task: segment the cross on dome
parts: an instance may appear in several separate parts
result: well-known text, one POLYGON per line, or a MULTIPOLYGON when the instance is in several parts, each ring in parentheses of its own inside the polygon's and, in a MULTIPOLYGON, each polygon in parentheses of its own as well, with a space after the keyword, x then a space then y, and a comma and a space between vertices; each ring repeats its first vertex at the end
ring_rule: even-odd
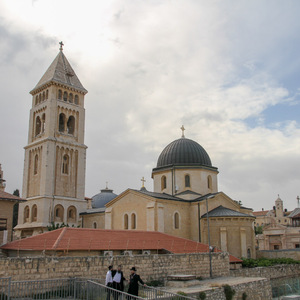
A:
POLYGON ((144 185, 144 184, 146 181, 143 176, 141 180, 142 182, 142 188, 146 187, 144 185))
POLYGON ((60 42, 59 43, 60 47, 59 50, 62 51, 63 49, 63 47, 64 45, 62 41, 60 42))
POLYGON ((180 129, 182 130, 182 138, 186 137, 185 136, 184 133, 185 129, 183 124, 180 129))

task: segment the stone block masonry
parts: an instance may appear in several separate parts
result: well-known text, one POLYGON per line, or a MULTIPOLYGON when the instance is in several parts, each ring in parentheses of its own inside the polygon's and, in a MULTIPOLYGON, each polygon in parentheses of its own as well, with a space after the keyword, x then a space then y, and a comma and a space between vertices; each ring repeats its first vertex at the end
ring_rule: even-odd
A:
MULTIPOLYGON (((11 277, 14 281, 77 277, 94 278, 104 279, 109 265, 113 264, 116 268, 118 264, 122 264, 125 277, 128 278, 130 273, 129 269, 134 265, 144 281, 159 280, 165 280, 168 275, 179 274, 192 274, 198 277, 209 278, 209 255, 206 253, 197 253, 195 254, 175 254, 153 255, 122 256, 106 257, 93 256, 85 257, 54 257, 0 258, 0 277, 11 277)), ((229 276, 229 257, 227 253, 212 253, 212 268, 214 277, 229 276)))

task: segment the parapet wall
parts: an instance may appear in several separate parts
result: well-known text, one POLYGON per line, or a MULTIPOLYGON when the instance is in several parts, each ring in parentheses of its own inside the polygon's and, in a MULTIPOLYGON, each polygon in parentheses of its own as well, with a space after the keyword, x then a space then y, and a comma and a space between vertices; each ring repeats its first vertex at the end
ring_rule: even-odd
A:
MULTIPOLYGON (((107 271, 107 267, 112 264, 116 267, 120 264, 123 266, 124 275, 127 279, 130 273, 129 269, 134 265, 144 281, 157 280, 164 280, 168 275, 175 274, 194 274, 200 277, 209 278, 209 254, 199 253, 197 254, 175 254, 153 255, 122 256, 106 257, 93 256, 87 257, 55 257, 51 258, 47 257, 9 258, 0 258, 0 277, 12 277, 13 281, 59 278, 79 277, 104 279, 107 271)), ((212 253, 212 269, 214 277, 225 276, 229 276, 229 257, 227 253, 212 253)))
POLYGON ((291 258, 295 260, 300 260, 300 248, 296 249, 291 249, 273 250, 260 250, 256 251, 257 258, 270 258, 268 259, 277 258, 291 258))
POLYGON ((240 277, 260 277, 272 279, 281 278, 295 277, 300 276, 300 264, 292 264, 290 265, 279 265, 267 267, 245 268, 235 270, 231 270, 230 273, 231 276, 240 277))

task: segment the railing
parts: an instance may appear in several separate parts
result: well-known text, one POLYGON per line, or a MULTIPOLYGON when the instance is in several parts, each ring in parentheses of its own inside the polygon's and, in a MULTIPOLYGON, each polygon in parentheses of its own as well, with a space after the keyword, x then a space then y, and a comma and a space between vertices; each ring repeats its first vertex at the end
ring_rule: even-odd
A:
POLYGON ((282 296, 293 295, 300 295, 300 278, 289 278, 287 279, 282 281, 282 285, 281 283, 280 285, 272 283, 272 281, 271 279, 272 295, 273 299, 281 299, 282 296))
POLYGON ((191 300, 192 298, 172 293, 159 289, 147 286, 139 286, 139 296, 135 296, 106 286, 102 284, 96 279, 91 280, 83 278, 56 279, 24 281, 13 281, 9 278, 0 278, 0 300, 29 299, 63 299, 86 300, 140 300, 138 299, 161 300, 191 300))

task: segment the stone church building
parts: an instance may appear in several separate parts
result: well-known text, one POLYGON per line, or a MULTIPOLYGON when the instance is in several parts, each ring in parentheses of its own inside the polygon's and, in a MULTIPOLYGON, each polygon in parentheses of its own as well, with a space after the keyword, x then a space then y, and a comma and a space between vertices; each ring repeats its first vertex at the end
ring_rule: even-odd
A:
POLYGON ((79 213, 86 210, 85 189, 86 146, 84 142, 84 131, 85 119, 84 98, 87 91, 82 85, 63 52, 61 43, 60 51, 46 72, 31 92, 32 98, 32 106, 30 113, 28 143, 25 147, 25 153, 22 196, 28 201, 19 205, 18 224, 15 228, 16 236, 25 237, 44 232, 51 223, 62 223, 77 226, 79 219, 79 213))
POLYGON ((128 189, 119 195, 108 198, 103 192, 95 196, 102 199, 98 206, 95 202, 94 208, 82 213, 83 227, 121 230, 142 230, 163 232, 171 235, 208 244, 208 219, 210 230, 210 244, 237 257, 255 257, 255 239, 253 225, 255 219, 251 209, 243 207, 237 202, 218 190, 218 169, 212 165, 210 158, 204 148, 196 142, 185 137, 183 133, 181 138, 167 145, 158 158, 157 165, 152 171, 152 176, 154 183, 154 192, 148 191, 143 187, 139 190, 128 189))

